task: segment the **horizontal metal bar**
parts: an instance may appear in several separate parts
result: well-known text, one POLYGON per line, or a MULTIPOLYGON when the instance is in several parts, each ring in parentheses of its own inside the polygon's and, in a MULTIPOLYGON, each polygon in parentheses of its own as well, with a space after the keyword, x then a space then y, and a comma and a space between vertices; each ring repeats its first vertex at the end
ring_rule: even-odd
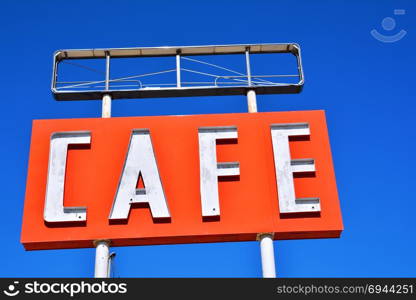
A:
MULTIPOLYGON (((151 89, 116 90, 111 90, 107 92, 99 90, 81 91, 59 91, 55 89, 52 90, 56 100, 60 101, 77 100, 100 100, 104 94, 110 94, 113 99, 155 98, 174 97, 218 96, 221 95, 246 95, 248 87, 246 86, 220 87, 211 86, 209 87, 191 87, 151 89)), ((255 89, 257 94, 285 94, 300 93, 304 85, 294 84, 287 84, 289 85, 271 86, 252 86, 251 89, 255 89)))
MULTIPOLYGON (((88 83, 88 84, 96 82, 97 81, 59 81, 61 82, 56 82, 56 84, 66 84, 83 83, 88 83)), ((138 82, 138 80, 116 80, 116 82, 138 82)), ((110 82, 114 82, 114 80, 110 80, 110 82)))
POLYGON ((95 82, 93 81, 59 81, 61 82, 56 82, 56 84, 74 84, 81 83, 85 83, 89 84, 95 82))
MULTIPOLYGON (((141 87, 137 85, 128 84, 126 85, 111 85, 111 88, 116 87, 122 87, 120 88, 127 87, 137 87, 142 88, 145 86, 141 86, 141 87)), ((96 86, 86 86, 78 87, 78 89, 82 89, 89 88, 89 89, 94 88, 105 88, 105 85, 100 85, 96 86)), ((64 89, 67 87, 59 87, 56 89, 61 90, 59 89, 64 89)))
MULTIPOLYGON (((257 77, 261 78, 266 77, 299 77, 299 75, 297 74, 283 74, 281 75, 251 75, 252 78, 257 77)), ((225 75, 218 75, 218 77, 227 79, 228 78, 246 78, 249 76, 245 75, 243 76, 225 75)))
MULTIPOLYGON (((158 84, 148 84, 134 85, 130 84, 122 85, 111 85, 111 87, 137 87, 141 89, 148 87, 160 87, 164 86, 171 87, 176 87, 176 84, 172 83, 164 84, 165 83, 162 83, 158 84)), ((206 87, 215 87, 231 85, 240 85, 241 87, 241 82, 220 82, 216 85, 211 82, 207 82, 193 83, 182 82, 183 85, 190 84, 188 85, 210 84, 206 87)), ((101 88, 101 87, 105 88, 105 85, 94 85, 86 86, 85 85, 81 86, 75 87, 75 89, 88 89, 101 88)), ((286 83, 267 83, 266 85, 269 86, 281 86, 285 84, 286 83)), ((72 86, 68 87, 64 86, 55 88, 59 91, 61 91, 65 89, 73 88, 72 86)), ((251 83, 262 85, 266 84, 262 82, 253 82, 251 83)))
POLYGON ((262 53, 297 53, 299 46, 294 43, 284 43, 280 44, 248 44, 226 45, 191 46, 154 47, 132 48, 117 48, 95 49, 74 49, 60 50, 55 53, 55 57, 58 61, 68 59, 101 58, 105 58, 107 52, 113 58, 149 56, 176 56, 177 53, 181 53, 181 56, 191 55, 226 54, 232 54, 245 53, 246 49, 249 48, 251 54, 262 53))

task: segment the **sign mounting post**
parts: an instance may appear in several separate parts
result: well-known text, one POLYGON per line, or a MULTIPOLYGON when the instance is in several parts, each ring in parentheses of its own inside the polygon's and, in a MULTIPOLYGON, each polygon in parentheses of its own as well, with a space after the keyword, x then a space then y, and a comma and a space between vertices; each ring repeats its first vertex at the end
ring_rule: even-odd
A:
MULTIPOLYGON (((109 271, 111 263, 110 252, 109 245, 110 247, 110 240, 96 240, 93 245, 96 247, 94 277, 97 278, 106 278, 110 277, 109 271)), ((102 118, 111 118, 111 94, 104 94, 102 101, 102 118)), ((108 91, 110 90, 110 55, 107 50, 105 53, 106 60, 105 85, 105 90, 108 91)))
MULTIPOLYGON (((112 98, 110 94, 109 93, 105 93, 102 97, 102 118, 110 118, 111 116, 111 104, 112 98)), ((106 62, 105 83, 105 91, 109 92, 110 88, 110 55, 108 51, 107 50, 105 54, 106 62)))
POLYGON ((110 278, 109 273, 111 261, 110 260, 110 254, 109 249, 110 241, 106 240, 97 240, 93 243, 96 248, 95 264, 95 268, 94 277, 97 278, 110 278))
MULTIPOLYGON (((263 278, 276 278, 275 261, 274 255, 273 234, 271 233, 259 233, 257 238, 260 242, 261 258, 263 278)), ((257 106, 256 93, 254 89, 249 89, 247 94, 248 113, 257 113, 257 106)), ((250 59, 250 50, 248 46, 245 51, 246 63, 247 77, 248 85, 252 86, 251 72, 250 59)))

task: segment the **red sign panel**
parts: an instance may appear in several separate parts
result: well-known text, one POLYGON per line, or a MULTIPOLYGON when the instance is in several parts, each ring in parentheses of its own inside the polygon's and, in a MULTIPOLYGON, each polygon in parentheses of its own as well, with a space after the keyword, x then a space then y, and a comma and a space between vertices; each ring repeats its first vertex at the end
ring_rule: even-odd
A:
POLYGON ((21 239, 26 250, 92 247, 95 240, 110 240, 112 246, 235 241, 254 241, 259 233, 273 233, 275 239, 322 238, 338 237, 343 229, 324 111, 299 111, 295 112, 283 112, 180 116, 130 117, 101 119, 34 120, 33 126, 21 239))

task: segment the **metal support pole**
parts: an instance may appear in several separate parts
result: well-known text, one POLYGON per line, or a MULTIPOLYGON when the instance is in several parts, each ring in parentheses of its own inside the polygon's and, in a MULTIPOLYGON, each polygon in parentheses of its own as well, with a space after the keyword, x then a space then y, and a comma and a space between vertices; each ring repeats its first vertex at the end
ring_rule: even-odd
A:
MULTIPOLYGON (((257 112, 257 108, 256 93, 254 89, 250 89, 247 93, 247 97, 248 111, 251 113, 257 112)), ((249 48, 246 48, 245 54, 246 56, 246 64, 247 76, 248 86, 252 86, 251 71, 250 61, 249 52, 249 48)))
POLYGON ((258 238, 260 241, 261 254, 262 268, 263 278, 276 278, 276 274, 274 254, 273 238, 273 234, 269 233, 264 233, 266 234, 259 234, 258 238))
POLYGON ((245 54, 246 58, 246 64, 247 76, 248 86, 251 86, 252 85, 251 74, 250 60, 249 53, 249 48, 246 48, 245 54))
MULTIPOLYGON (((110 118, 111 116, 111 101, 112 99, 110 94, 106 94, 103 96, 102 103, 102 118, 110 118)), ((108 91, 110 90, 110 57, 109 52, 106 52, 106 67, 105 86, 105 90, 108 91)))
MULTIPOLYGON (((257 238, 260 242, 261 254, 262 268, 263 278, 276 278, 275 261, 274 256, 273 233, 260 233, 257 238)), ((247 99, 248 109, 249 113, 253 113, 257 112, 257 105, 256 94, 255 89, 249 89, 247 93, 247 99)), ((247 81, 250 88, 252 85, 251 68, 250 63, 249 48, 247 47, 245 53, 246 59, 247 81)))
POLYGON ((110 55, 108 51, 105 52, 106 57, 106 61, 105 78, 105 90, 107 91, 109 90, 110 72, 110 55))
POLYGON ((110 118, 111 116, 111 103, 112 99, 110 95, 109 94, 105 94, 103 97, 102 102, 102 118, 110 118))
MULTIPOLYGON (((257 235, 260 242, 262 266, 263 278, 275 278, 276 276, 274 255, 273 234, 267 233, 257 235)), ((253 113, 257 112, 257 106, 256 93, 254 89, 250 89, 247 93, 247 99, 248 109, 249 113, 253 113)), ((246 62, 248 85, 252 86, 251 74, 251 70, 249 56, 249 48, 247 48, 245 53, 246 55, 246 62)))
POLYGON ((180 88, 181 86, 181 68, 180 55, 179 52, 176 56, 176 68, 177 84, 177 88, 180 88))
MULTIPOLYGON (((110 261, 109 246, 110 242, 107 240, 100 240, 94 241, 94 245, 96 248, 95 267, 94 278, 108 278, 110 271, 110 261)), ((111 101, 112 99, 110 94, 104 94, 102 100, 102 118, 111 118, 111 101)), ((110 84, 110 56, 108 52, 106 52, 106 65, 105 86, 105 90, 109 92, 110 84)))
POLYGON ((94 242, 94 244, 96 248, 95 267, 95 271, 94 276, 96 278, 108 278, 109 276, 108 272, 109 270, 109 264, 110 260, 109 253, 109 241, 105 240, 99 240, 94 242))
MULTIPOLYGON (((257 236, 257 238, 260 242, 261 260, 261 264, 264 278, 276 278, 276 268, 274 262, 273 234, 269 233, 262 233, 257 236)), ((257 112, 257 105, 256 92, 253 88, 247 91, 247 100, 248 112, 253 113, 257 112)), ((246 56, 247 78, 248 86, 252 86, 251 75, 250 61, 250 57, 249 48, 246 48, 246 56)))
POLYGON ((254 113, 257 112, 257 108, 256 93, 254 89, 252 89, 247 92, 247 98, 248 110, 250 113, 254 113))

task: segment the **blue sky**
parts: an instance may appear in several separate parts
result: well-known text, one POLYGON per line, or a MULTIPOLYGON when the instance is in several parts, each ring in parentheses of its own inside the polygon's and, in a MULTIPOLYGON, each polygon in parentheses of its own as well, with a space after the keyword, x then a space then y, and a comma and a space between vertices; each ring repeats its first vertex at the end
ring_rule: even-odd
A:
MULTIPOLYGON (((53 99, 50 90, 53 52, 58 49, 247 43, 266 43, 295 42, 301 44, 306 82, 303 93, 295 95, 258 95, 258 111, 280 111, 322 109, 326 110, 330 138, 345 229, 340 239, 276 241, 275 248, 277 275, 283 277, 385 277, 416 276, 416 244, 414 236, 416 203, 413 190, 415 175, 415 121, 416 110, 414 85, 416 4, 412 1, 290 1, 144 1, 1 1, 0 6, 0 76, 2 115, 0 122, 3 143, 0 148, 1 166, 2 213, 0 232, 3 241, 0 277, 92 277, 94 267, 94 249, 39 251, 26 252, 20 242, 20 235, 32 119, 100 117, 101 105, 99 101, 58 102, 53 99), (396 43, 383 43, 370 36, 373 28, 386 35, 394 35, 402 29, 408 33, 396 43), (393 17, 397 26, 389 31, 384 29, 381 22, 386 17, 393 17), (394 15, 394 9, 406 9, 405 15, 394 15)), ((117 254, 115 262, 115 277, 261 277, 259 246, 257 242, 201 244, 112 248, 117 254)), ((113 104, 113 116, 134 116, 247 112, 245 96, 120 100, 113 104)))

